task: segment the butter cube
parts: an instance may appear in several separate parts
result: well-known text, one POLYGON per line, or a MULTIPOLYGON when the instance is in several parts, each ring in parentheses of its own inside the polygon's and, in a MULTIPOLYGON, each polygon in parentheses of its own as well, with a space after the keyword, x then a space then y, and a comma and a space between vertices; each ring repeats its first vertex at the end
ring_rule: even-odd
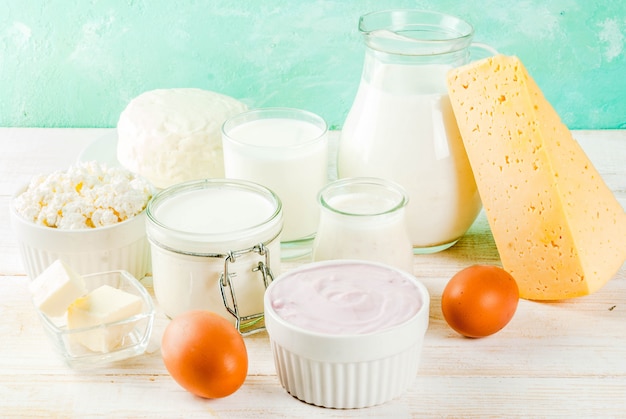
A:
POLYGON ((87 290, 83 278, 71 268, 61 260, 56 260, 34 280, 30 285, 34 306, 49 317, 55 317, 64 315, 68 307, 73 301, 87 293, 87 290))
POLYGON ((118 321, 142 313, 142 302, 140 297, 107 285, 103 285, 73 302, 68 309, 67 323, 69 329, 87 328, 94 326, 103 326, 95 329, 74 335, 74 339, 89 349, 95 352, 108 352, 121 345, 123 340, 133 329, 134 323, 111 326, 104 326, 109 323, 118 321))

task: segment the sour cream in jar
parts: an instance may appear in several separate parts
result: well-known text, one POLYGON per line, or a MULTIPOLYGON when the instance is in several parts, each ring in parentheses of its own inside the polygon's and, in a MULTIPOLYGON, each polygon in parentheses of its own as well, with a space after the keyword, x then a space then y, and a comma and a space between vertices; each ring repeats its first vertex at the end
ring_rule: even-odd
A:
POLYGON ((163 190, 157 194, 149 204, 147 210, 148 221, 147 234, 151 244, 154 290, 156 298, 167 315, 173 317, 187 310, 198 309, 211 310, 236 323, 234 315, 227 309, 226 304, 232 309, 236 306, 239 316, 244 317, 263 313, 263 296, 267 280, 259 269, 259 264, 270 269, 270 274, 277 275, 280 268, 280 233, 282 229, 282 208, 280 200, 272 191, 256 183, 237 180, 209 179, 182 183, 163 190), (226 271, 232 285, 225 288, 227 304, 224 303, 220 286, 226 271), (231 290, 235 294, 236 305, 231 295, 231 290))
POLYGON ((318 201, 321 210, 318 232, 313 245, 313 259, 316 261, 338 259, 357 259, 385 263, 412 273, 413 263, 413 252, 405 218, 405 207, 408 201, 405 191, 400 185, 384 179, 367 177, 358 177, 337 180, 329 184, 319 192, 318 201))

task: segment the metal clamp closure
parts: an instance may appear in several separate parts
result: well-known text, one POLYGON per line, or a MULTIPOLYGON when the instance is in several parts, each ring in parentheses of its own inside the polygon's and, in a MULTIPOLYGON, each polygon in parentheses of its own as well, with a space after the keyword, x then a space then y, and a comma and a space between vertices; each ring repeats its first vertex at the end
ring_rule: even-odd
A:
POLYGON ((229 269, 229 265, 236 262, 239 257, 245 254, 254 252, 264 257, 264 260, 258 262, 256 266, 252 268, 252 272, 260 272, 265 289, 274 280, 270 267, 270 253, 268 248, 262 243, 257 245, 247 249, 229 252, 224 259, 224 269, 219 278, 219 285, 224 305, 228 312, 235 317, 237 330, 243 335, 247 335, 265 330, 264 316, 264 312, 243 316, 240 314, 234 288, 232 282, 232 275, 229 269))

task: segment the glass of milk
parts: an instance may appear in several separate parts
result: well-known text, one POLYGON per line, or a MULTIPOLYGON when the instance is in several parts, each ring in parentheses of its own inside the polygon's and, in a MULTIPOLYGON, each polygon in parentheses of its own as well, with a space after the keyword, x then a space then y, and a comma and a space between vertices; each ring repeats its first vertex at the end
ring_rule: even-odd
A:
POLYGON ((284 228, 281 236, 282 256, 285 259, 301 256, 310 253, 311 242, 317 230, 319 211, 317 203, 317 194, 328 181, 328 150, 327 125, 323 118, 315 114, 304 110, 289 108, 263 108, 245 112, 231 118, 224 123, 222 131, 225 174, 227 178, 240 179, 256 182, 270 189, 278 195, 283 205, 284 228))
POLYGON ((365 260, 387 264, 411 273, 413 269, 413 254, 411 242, 409 238, 405 216, 405 208, 409 200, 403 188, 394 182, 378 178, 362 177, 341 179, 331 183, 321 190, 318 196, 318 200, 321 210, 318 231, 313 244, 313 259, 317 261, 337 259, 352 259, 365 260))
POLYGON ((494 54, 494 50, 484 45, 472 43, 474 31, 470 24, 456 17, 434 12, 407 9, 375 12, 360 17, 359 27, 365 46, 365 58, 359 89, 343 126, 339 143, 337 166, 339 178, 366 176, 379 177, 395 181, 404 187, 410 199, 406 209, 409 233, 415 253, 430 253, 443 250, 455 244, 471 226, 481 209, 481 203, 473 175, 456 122, 447 92, 446 77, 449 70, 466 63, 480 51, 481 55, 494 54))

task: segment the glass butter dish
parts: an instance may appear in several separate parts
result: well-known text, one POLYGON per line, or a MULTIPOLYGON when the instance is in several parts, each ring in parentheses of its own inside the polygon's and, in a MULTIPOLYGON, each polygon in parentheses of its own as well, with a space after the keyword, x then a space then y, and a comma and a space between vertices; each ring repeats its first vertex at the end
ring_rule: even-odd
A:
POLYGON ((43 326, 53 345, 69 366, 76 368, 93 368, 139 355, 145 352, 151 336, 155 313, 154 304, 150 295, 139 281, 127 271, 119 270, 83 275, 84 282, 89 293, 105 285, 123 291, 141 300, 141 310, 135 314, 121 317, 117 320, 86 327, 68 328, 68 315, 57 317, 50 317, 41 311, 37 310, 43 326), (88 343, 98 339, 102 341, 108 341, 109 345, 104 345, 98 350, 91 350, 88 343))

